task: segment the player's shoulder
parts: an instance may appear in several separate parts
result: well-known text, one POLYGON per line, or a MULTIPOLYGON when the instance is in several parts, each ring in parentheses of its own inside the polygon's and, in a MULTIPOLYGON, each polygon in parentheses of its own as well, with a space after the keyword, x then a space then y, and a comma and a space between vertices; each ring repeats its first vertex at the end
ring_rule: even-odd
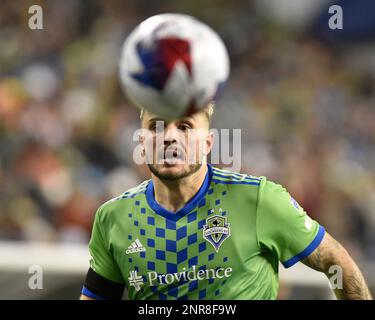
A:
POLYGON ((259 189, 258 200, 258 207, 267 208, 276 212, 281 208, 289 208, 291 203, 296 209, 301 210, 300 206, 297 202, 291 195, 287 189, 282 184, 268 179, 264 177, 261 184, 259 189))
POLYGON ((146 180, 134 187, 129 189, 122 194, 109 200, 105 202, 98 208, 97 213, 103 218, 116 212, 123 212, 128 206, 132 206, 136 201, 144 201, 144 196, 148 185, 151 180, 146 180))
POLYGON ((281 184, 277 182, 270 180, 265 177, 263 177, 260 187, 260 193, 264 196, 268 196, 270 197, 287 192, 286 188, 281 184))
POLYGON ((247 185, 254 186, 258 187, 260 193, 267 194, 272 194, 281 192, 285 192, 286 190, 282 185, 277 182, 270 180, 265 176, 256 176, 249 174, 245 173, 241 173, 228 170, 222 169, 216 167, 212 167, 212 178, 213 182, 226 184, 233 185, 247 185))

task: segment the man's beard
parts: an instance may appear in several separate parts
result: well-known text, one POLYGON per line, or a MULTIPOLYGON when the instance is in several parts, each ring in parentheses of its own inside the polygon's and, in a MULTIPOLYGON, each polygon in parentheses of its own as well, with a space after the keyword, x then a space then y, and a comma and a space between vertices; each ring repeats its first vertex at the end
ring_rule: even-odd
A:
POLYGON ((198 171, 201 167, 203 163, 198 163, 194 164, 189 164, 188 169, 178 173, 163 173, 159 172, 155 165, 151 164, 147 164, 151 172, 157 177, 162 180, 173 181, 174 181, 185 178, 193 174, 198 171))

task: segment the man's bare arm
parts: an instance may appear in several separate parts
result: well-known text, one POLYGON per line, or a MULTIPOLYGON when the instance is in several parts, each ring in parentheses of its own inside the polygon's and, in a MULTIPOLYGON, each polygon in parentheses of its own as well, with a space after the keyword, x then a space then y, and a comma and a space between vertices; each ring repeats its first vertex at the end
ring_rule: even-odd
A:
POLYGON ((85 295, 81 294, 79 298, 79 300, 96 300, 92 298, 85 295))
POLYGON ((311 255, 302 260, 304 264, 318 271, 325 273, 327 277, 330 277, 329 271, 330 267, 335 265, 341 267, 343 279, 342 280, 342 288, 333 289, 338 300, 368 300, 372 298, 363 276, 361 272, 356 264, 342 245, 327 233, 326 233, 320 245, 315 249, 311 255))

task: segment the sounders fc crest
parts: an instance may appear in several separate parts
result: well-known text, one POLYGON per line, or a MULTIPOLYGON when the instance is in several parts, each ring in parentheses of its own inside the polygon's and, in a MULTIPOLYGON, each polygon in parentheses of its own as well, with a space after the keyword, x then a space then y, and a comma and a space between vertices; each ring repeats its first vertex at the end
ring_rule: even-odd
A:
POLYGON ((227 222, 227 217, 215 215, 206 219, 206 223, 203 229, 203 238, 211 243, 217 252, 222 244, 230 235, 230 226, 227 222))

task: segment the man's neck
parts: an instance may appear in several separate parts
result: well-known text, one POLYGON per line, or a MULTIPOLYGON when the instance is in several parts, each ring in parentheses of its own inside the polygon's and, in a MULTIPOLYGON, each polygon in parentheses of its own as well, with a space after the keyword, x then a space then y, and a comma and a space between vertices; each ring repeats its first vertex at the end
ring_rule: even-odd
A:
POLYGON ((207 165, 202 165, 198 171, 191 175, 187 177, 180 179, 176 181, 170 181, 162 180, 153 175, 152 177, 154 186, 155 199, 159 205, 172 212, 176 212, 183 207, 184 207, 187 202, 192 199, 199 190, 203 183, 207 172, 207 165))

